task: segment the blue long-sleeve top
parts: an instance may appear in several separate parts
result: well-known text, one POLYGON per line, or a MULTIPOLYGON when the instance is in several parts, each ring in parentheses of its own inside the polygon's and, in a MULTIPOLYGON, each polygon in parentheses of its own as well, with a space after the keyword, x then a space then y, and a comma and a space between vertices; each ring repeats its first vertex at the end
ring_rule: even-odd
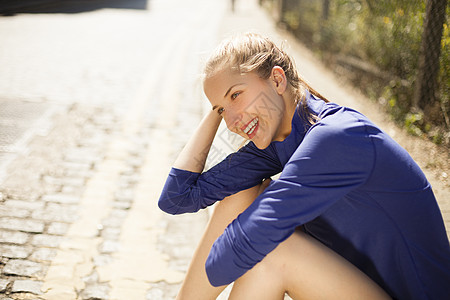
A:
POLYGON ((251 205, 231 223, 213 245, 206 263, 206 272, 212 285, 217 286, 231 283, 260 261, 281 242, 288 238, 300 225, 303 230, 348 260, 370 277, 395 299, 446 299, 450 293, 450 248, 441 214, 430 185, 423 173, 407 152, 363 115, 351 109, 317 99, 309 95, 307 101, 309 108, 319 119, 312 127, 300 116, 298 107, 292 121, 292 132, 283 142, 272 142, 265 150, 260 150, 251 142, 209 170, 200 174, 174 168, 170 172, 159 200, 159 207, 168 213, 175 214, 198 211, 232 194, 256 185, 266 178, 282 172, 251 205))

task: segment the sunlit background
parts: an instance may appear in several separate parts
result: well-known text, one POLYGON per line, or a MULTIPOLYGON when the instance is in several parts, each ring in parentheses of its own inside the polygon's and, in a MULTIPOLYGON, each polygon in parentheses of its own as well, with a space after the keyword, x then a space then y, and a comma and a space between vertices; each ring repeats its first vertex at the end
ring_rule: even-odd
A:
MULTIPOLYGON (((448 228, 450 217, 449 168, 450 121, 449 86, 449 7, 446 1, 304 0, 60 0, 0 1, 0 296, 16 299, 174 299, 196 244, 208 219, 208 211, 194 215, 173 217, 162 214, 157 208, 156 202, 171 164, 210 105, 203 94, 201 77, 203 64, 209 53, 223 38, 239 32, 254 31, 272 38, 294 57, 300 73, 308 82, 332 101, 358 109, 371 118, 405 147, 422 167, 432 183, 448 228)), ((222 126, 210 154, 208 167, 239 147, 241 142, 222 126)))

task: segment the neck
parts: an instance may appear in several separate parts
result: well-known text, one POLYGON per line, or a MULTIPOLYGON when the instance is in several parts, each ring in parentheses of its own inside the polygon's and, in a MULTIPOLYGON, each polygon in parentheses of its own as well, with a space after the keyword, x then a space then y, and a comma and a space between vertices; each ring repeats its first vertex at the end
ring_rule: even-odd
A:
POLYGON ((280 126, 280 129, 276 139, 275 140, 279 141, 283 141, 290 134, 292 130, 292 121, 294 114, 296 110, 297 103, 294 101, 294 97, 290 93, 286 93, 283 97, 285 108, 282 118, 280 126))

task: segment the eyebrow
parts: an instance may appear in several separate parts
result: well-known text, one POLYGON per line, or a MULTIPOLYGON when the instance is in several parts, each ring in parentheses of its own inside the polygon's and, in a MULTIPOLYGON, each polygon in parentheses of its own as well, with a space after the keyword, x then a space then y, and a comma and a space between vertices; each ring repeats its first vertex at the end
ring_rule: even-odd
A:
POLYGON ((225 99, 229 93, 232 89, 233 88, 236 86, 244 84, 245 83, 239 83, 232 85, 227 91, 224 96, 225 99))

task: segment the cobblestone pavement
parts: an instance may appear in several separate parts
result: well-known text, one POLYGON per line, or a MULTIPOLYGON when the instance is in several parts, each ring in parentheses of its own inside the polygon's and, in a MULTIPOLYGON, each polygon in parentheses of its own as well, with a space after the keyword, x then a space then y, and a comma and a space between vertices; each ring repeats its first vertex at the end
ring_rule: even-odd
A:
POLYGON ((1 148, 0 164, 2 172, 0 190, 0 299, 174 299, 196 243, 207 220, 207 212, 174 218, 158 211, 156 203, 170 164, 201 117, 203 96, 199 85, 200 59, 217 41, 214 35, 226 9, 226 2, 192 1, 151 1, 148 11, 136 10, 103 10, 81 14, 21 15, 0 19, 0 36, 5 47, 0 54, 2 68, 0 72, 1 148))
MULTIPOLYGON (((0 19, 0 39, 3 46, 0 52, 0 145, 0 299, 174 299, 195 246, 208 219, 208 211, 178 216, 170 216, 158 211, 156 203, 170 165, 200 119, 206 104, 198 77, 202 59, 221 37, 236 31, 255 29, 279 40, 289 39, 288 35, 275 29, 272 20, 256 6, 256 1, 239 2, 234 16, 227 11, 228 1, 186 0, 150 1, 149 10, 102 10, 80 14, 22 15, 0 19)), ((342 89, 342 84, 325 71, 301 45, 293 43, 289 50, 295 55, 305 77, 317 85, 327 82, 328 93, 376 118, 369 105, 356 101, 360 97, 342 89)), ((439 189, 440 203, 447 221, 450 208, 447 189, 439 189)), ((228 150, 217 150, 214 159, 224 155, 228 150)), ((220 299, 228 297, 225 291, 220 299)))

